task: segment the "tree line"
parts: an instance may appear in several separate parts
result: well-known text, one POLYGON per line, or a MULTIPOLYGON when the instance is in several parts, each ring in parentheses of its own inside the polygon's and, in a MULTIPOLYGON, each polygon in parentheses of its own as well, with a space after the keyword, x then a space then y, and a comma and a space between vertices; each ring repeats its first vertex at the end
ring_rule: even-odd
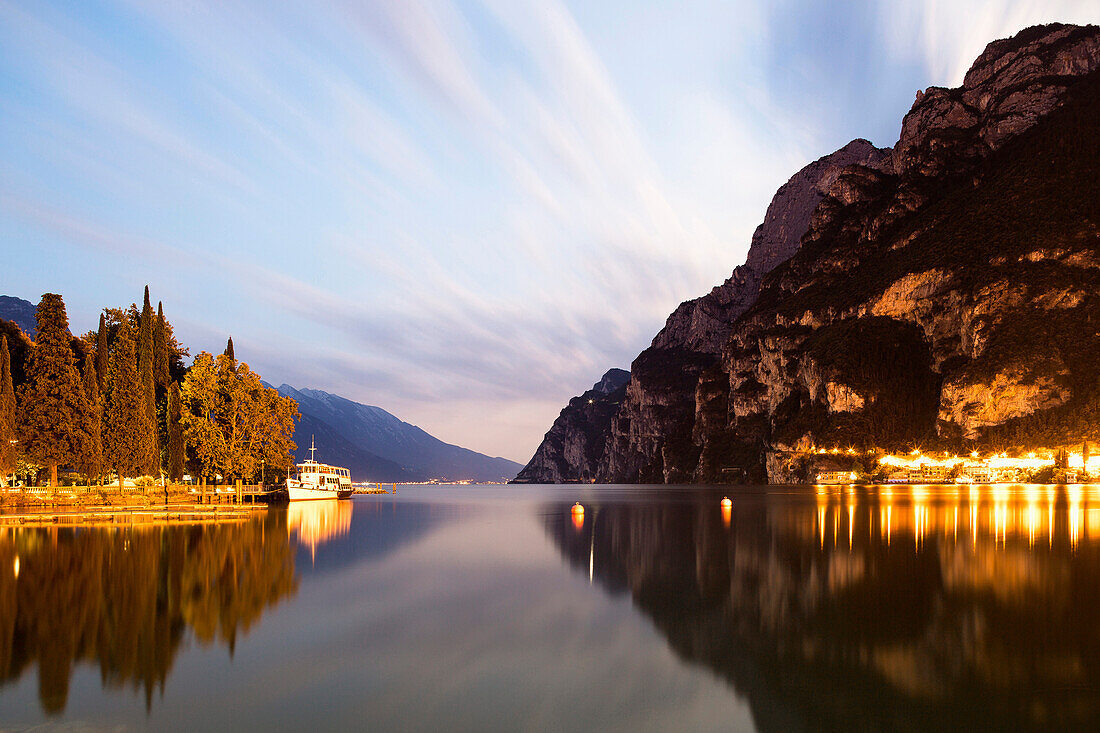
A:
POLYGON ((58 467, 71 466, 90 484, 115 476, 121 487, 123 478, 164 477, 177 482, 187 473, 206 478, 253 480, 263 466, 286 467, 292 462, 292 436, 298 415, 297 403, 265 385, 247 364, 236 361, 231 337, 223 354, 199 353, 188 368, 183 361, 190 353, 177 342, 160 303, 154 312, 146 286, 142 308, 103 309, 97 330, 73 339, 61 295, 44 293, 36 311, 37 332, 33 342, 14 325, 0 320, 0 454, 0 477, 48 469, 50 487, 58 485, 58 467))

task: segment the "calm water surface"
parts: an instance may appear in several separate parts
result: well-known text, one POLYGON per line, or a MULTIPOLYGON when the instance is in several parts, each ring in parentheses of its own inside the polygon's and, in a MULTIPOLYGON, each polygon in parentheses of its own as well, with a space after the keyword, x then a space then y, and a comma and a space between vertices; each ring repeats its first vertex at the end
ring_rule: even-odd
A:
POLYGON ((290 506, 249 522, 122 529, 0 529, 0 730, 34 726, 176 729, 305 730, 324 728, 463 730, 719 729, 780 731, 849 729, 1100 729, 1100 487, 685 488, 592 486, 404 487, 396 495, 290 506), (582 518, 569 512, 577 499, 587 508, 582 518))

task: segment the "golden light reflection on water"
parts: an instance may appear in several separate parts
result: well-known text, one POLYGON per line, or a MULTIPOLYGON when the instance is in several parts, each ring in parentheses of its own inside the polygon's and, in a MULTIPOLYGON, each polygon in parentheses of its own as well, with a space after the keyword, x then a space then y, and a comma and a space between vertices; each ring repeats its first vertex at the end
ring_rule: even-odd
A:
POLYGON ((326 542, 349 534, 354 505, 352 501, 334 500, 318 500, 316 501, 290 502, 287 509, 287 523, 288 533, 292 535, 296 534, 299 542, 310 548, 311 557, 315 557, 317 547, 326 542))
POLYGON ((1030 549, 1044 544, 1049 548, 1062 540, 1075 552, 1083 544, 1100 543, 1100 486, 1075 485, 1060 487, 1021 485, 972 486, 967 489, 918 485, 904 488, 884 487, 862 487, 857 491, 816 489, 814 535, 819 549, 840 546, 840 534, 846 534, 846 545, 851 550, 856 536, 862 534, 890 546, 901 537, 919 552, 931 537, 957 545, 961 536, 966 537, 973 548, 986 539, 1002 551, 1014 542, 1025 542, 1030 549))

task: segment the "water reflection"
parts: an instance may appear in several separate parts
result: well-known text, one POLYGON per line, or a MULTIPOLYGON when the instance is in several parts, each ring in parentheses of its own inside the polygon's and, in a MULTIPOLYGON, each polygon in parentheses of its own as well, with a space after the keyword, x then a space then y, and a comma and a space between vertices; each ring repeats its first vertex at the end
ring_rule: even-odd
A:
POLYGON ((939 487, 909 486, 873 488, 823 487, 813 494, 770 494, 741 497, 725 512, 716 493, 704 489, 675 499, 590 505, 584 525, 570 523, 568 504, 548 508, 547 530, 569 563, 613 592, 628 592, 682 658, 713 668, 750 702, 757 726, 763 730, 1064 727, 1100 729, 1100 486, 939 487))
POLYGON ((286 513, 274 512, 248 522, 96 528, 10 528, 0 530, 0 683, 13 682, 37 665, 40 704, 45 712, 56 713, 65 709, 73 667, 80 662, 99 666, 104 686, 143 689, 148 707, 155 689, 162 689, 188 633, 202 645, 225 644, 232 653, 238 633, 246 632, 269 606, 297 591, 286 513))
POLYGON ((353 510, 353 503, 349 501, 318 500, 294 502, 289 503, 287 509, 287 524, 288 532, 297 534, 299 544, 309 548, 312 561, 316 561, 316 550, 318 546, 334 539, 346 536, 350 533, 353 510))

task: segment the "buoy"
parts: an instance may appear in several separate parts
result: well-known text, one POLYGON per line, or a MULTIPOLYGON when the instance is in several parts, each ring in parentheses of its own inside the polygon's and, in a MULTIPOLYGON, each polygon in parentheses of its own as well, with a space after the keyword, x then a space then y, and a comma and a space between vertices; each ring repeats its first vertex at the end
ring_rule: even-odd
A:
POLYGON ((731 508, 733 503, 731 499, 725 496, 721 501, 721 506, 724 508, 731 508))
POLYGON ((576 530, 579 531, 583 528, 585 518, 584 513, 584 507, 578 502, 571 507, 571 520, 576 530))

